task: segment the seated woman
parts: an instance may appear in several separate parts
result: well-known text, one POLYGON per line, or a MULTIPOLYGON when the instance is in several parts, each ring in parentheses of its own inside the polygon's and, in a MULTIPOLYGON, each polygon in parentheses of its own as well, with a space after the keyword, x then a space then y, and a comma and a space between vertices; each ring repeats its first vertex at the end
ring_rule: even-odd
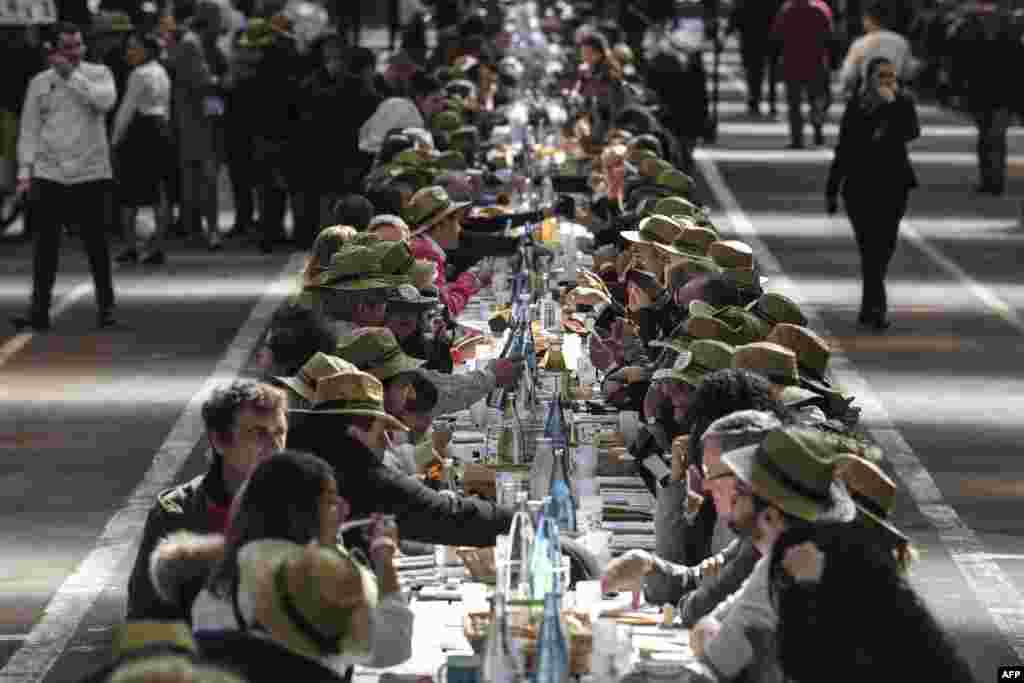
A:
MULTIPOLYGON (((192 606, 192 624, 196 632, 255 629, 256 596, 240 591, 240 557, 250 543, 269 540, 285 541, 302 546, 314 544, 342 557, 341 567, 355 575, 369 575, 369 571, 354 560, 344 548, 337 545, 339 527, 350 511, 348 503, 339 494, 333 469, 321 459, 306 453, 286 451, 267 459, 257 467, 237 498, 219 560, 209 573, 205 587, 192 606)), ((379 584, 379 597, 367 616, 367 646, 357 651, 326 649, 316 657, 321 663, 340 674, 355 663, 376 667, 392 666, 405 661, 411 654, 412 614, 400 593, 393 557, 397 547, 397 532, 376 522, 370 526, 370 559, 379 584)), ((151 568, 155 583, 163 595, 170 597, 176 594, 176 584, 208 566, 212 553, 204 551, 200 569, 191 561, 197 549, 208 549, 214 541, 209 537, 171 537, 154 551, 151 568)), ((358 593, 365 581, 353 583, 358 593)))

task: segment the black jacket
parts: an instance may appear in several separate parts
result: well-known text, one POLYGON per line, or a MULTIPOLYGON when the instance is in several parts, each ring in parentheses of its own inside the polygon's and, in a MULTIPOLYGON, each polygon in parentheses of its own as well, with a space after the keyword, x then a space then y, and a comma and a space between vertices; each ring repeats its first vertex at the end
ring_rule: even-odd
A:
MULTIPOLYGON (((293 426, 288 435, 288 447, 312 451, 334 467, 340 494, 351 506, 350 516, 355 519, 366 517, 375 512, 396 515, 401 539, 446 545, 484 547, 494 545, 497 535, 507 533, 515 509, 467 496, 450 497, 432 490, 415 478, 398 472, 385 464, 382 458, 368 451, 362 444, 343 433, 338 420, 326 415, 307 415, 305 419, 293 426)), ((347 547, 366 547, 361 533, 345 539, 347 547)))
POLYGON ((920 135, 920 127, 914 102, 907 94, 899 93, 893 102, 882 104, 870 111, 865 107, 861 96, 854 97, 848 103, 840 125, 839 140, 829 172, 826 192, 827 196, 836 197, 845 184, 847 191, 851 186, 870 190, 878 188, 905 190, 918 186, 916 175, 910 163, 906 145, 920 135))
POLYGON ((230 505, 230 498, 225 488, 218 459, 207 473, 159 494, 147 517, 137 557, 129 579, 126 612, 126 620, 190 621, 190 607, 203 586, 201 581, 186 585, 177 604, 168 604, 159 597, 151 581, 149 569, 150 555, 160 541, 173 532, 185 530, 203 534, 220 531, 210 528, 209 507, 211 503, 223 506, 230 505))

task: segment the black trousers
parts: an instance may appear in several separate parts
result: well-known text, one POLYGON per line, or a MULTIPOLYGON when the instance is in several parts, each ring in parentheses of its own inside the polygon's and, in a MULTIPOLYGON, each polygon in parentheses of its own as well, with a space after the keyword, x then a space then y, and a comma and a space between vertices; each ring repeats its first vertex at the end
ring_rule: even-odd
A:
MULTIPOLYGON (((751 107, 759 108, 763 95, 766 67, 769 63, 772 50, 769 41, 761 37, 755 38, 741 37, 741 58, 747 85, 748 103, 751 107)), ((774 95, 770 100, 774 102, 774 95)))
POLYGON ((897 244, 899 225, 906 212, 909 191, 904 189, 860 188, 847 184, 843 191, 843 199, 855 236, 860 254, 862 274, 862 296, 860 316, 867 319, 884 317, 887 312, 887 297, 885 285, 886 273, 897 244))
POLYGON ((77 226, 84 243, 92 272, 98 309, 103 312, 114 307, 114 297, 106 220, 106 201, 111 189, 108 181, 95 181, 68 185, 36 178, 32 184, 33 201, 32 206, 35 235, 33 262, 33 289, 31 311, 32 316, 48 317, 58 266, 60 242, 64 226, 77 226))

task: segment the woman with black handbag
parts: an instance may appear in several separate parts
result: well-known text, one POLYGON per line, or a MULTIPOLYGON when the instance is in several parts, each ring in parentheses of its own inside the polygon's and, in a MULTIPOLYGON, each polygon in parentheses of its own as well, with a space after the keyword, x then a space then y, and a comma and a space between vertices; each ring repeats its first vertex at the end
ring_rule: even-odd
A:
POLYGON ((908 94, 900 90, 896 68, 888 59, 879 57, 868 63, 862 88, 849 102, 842 118, 838 143, 829 173, 826 192, 827 211, 831 215, 837 211, 840 191, 856 238, 861 258, 863 287, 858 324, 880 332, 889 327, 884 279, 897 243, 899 226, 906 211, 909 191, 918 185, 916 175, 910 163, 906 145, 920 135, 920 129, 915 104, 908 94))

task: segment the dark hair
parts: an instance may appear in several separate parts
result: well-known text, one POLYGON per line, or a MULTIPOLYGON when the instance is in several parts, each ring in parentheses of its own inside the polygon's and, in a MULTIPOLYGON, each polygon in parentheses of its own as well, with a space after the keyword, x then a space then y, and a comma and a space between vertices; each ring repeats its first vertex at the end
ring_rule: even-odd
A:
POLYGON ((738 288, 721 273, 707 274, 703 288, 703 298, 707 303, 716 308, 728 306, 740 306, 744 304, 744 299, 738 288))
POLYGON ((785 531, 773 546, 770 569, 770 592, 779 617, 777 636, 779 662, 788 680, 806 683, 820 680, 822 670, 843 671, 842 680, 886 680, 906 661, 915 661, 915 675, 923 680, 974 681, 973 674, 945 632, 902 573, 893 557, 866 529, 854 525, 834 523, 804 526, 785 531), (786 550, 805 541, 811 541, 827 556, 820 584, 808 586, 793 582, 781 565, 786 550))
POLYGON ((365 196, 354 194, 347 194, 338 199, 332 208, 332 216, 336 224, 353 226, 358 232, 364 232, 367 228, 370 221, 376 213, 374 207, 365 196))
POLYGON ((317 352, 333 353, 337 345, 338 339, 323 316, 312 310, 295 302, 287 303, 276 311, 270 323, 266 345, 273 354, 275 366, 285 375, 295 375, 305 362, 317 352))
POLYGON ((379 154, 379 163, 383 164, 391 162, 400 152, 414 148, 414 140, 409 136, 401 132, 396 134, 389 134, 383 141, 379 154))
POLYGON ((420 70, 411 77, 409 84, 409 90, 411 97, 418 97, 427 96, 433 93, 439 92, 442 88, 440 81, 434 77, 420 70))
POLYGON ((787 421, 788 412, 782 404, 773 398, 773 387, 766 379, 746 370, 736 369, 723 369, 708 374, 696 390, 688 410, 687 421, 690 425, 690 447, 694 462, 699 467, 702 463, 701 439, 707 429, 715 420, 740 410, 757 410, 773 413, 783 422, 787 421))
POLYGON ((354 74, 360 73, 366 69, 375 69, 377 64, 377 58, 374 52, 368 48, 358 46, 351 49, 349 57, 349 71, 354 74))
POLYGON ((157 36, 150 32, 144 32, 140 31, 133 35, 134 39, 138 41, 146 53, 146 61, 159 58, 162 51, 162 46, 157 36))
POLYGON ((261 462, 254 470, 238 494, 239 500, 230 523, 224 558, 211 574, 208 584, 210 591, 218 597, 229 597, 238 576, 238 552, 249 542, 265 539, 281 539, 304 545, 320 536, 320 498, 326 482, 335 476, 333 469, 322 459, 309 453, 295 450, 286 450, 261 462))
POLYGON ((65 35, 82 34, 82 29, 76 24, 69 21, 60 21, 55 26, 52 32, 54 39, 58 38, 61 35, 65 35))
POLYGON ((401 215, 403 210, 402 195, 400 188, 394 184, 389 183, 377 186, 367 192, 367 196, 379 213, 382 214, 401 215))
POLYGON ((439 393, 435 385, 428 379, 418 372, 412 371, 398 374, 383 383, 386 390, 396 383, 412 385, 416 393, 416 401, 408 408, 417 413, 426 414, 433 410, 437 403, 439 397, 439 393))
POLYGON ((207 432, 222 435, 230 435, 237 423, 237 417, 240 410, 247 408, 268 412, 285 407, 285 396, 280 390, 263 382, 246 379, 240 379, 214 390, 202 407, 202 415, 207 432))

